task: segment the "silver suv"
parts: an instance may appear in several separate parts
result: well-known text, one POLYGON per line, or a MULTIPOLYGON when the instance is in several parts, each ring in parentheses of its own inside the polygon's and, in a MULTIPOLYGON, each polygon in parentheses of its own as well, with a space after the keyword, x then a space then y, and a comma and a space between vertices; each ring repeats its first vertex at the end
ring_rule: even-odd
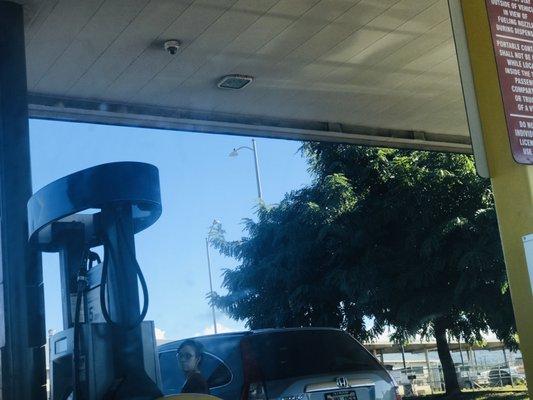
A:
MULTIPOLYGON (((289 400, 394 400, 398 398, 394 381, 383 367, 363 346, 347 333, 338 329, 322 328, 297 328, 293 329, 271 329, 213 335, 193 338, 204 346, 204 353, 200 371, 206 380, 212 394, 225 400, 266 400, 270 399, 289 400)), ((178 366, 177 349, 184 339, 159 346, 159 355, 164 394, 179 394, 184 382, 184 377, 178 366)))

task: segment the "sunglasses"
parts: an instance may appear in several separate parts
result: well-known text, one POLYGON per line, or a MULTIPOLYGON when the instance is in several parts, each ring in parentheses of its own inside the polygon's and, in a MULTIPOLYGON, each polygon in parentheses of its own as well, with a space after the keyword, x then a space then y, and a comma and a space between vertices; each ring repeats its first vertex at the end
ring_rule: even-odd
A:
POLYGON ((193 355, 195 354, 187 353, 177 353, 177 358, 181 361, 188 361, 195 356, 193 355))

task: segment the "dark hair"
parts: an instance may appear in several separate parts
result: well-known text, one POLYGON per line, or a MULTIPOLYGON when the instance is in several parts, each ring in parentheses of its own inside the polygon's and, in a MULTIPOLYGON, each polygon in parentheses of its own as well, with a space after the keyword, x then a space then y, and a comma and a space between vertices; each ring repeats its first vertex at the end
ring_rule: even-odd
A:
POLYGON ((200 343, 196 341, 191 339, 188 339, 183 342, 182 342, 178 348, 177 352, 179 353, 185 346, 189 346, 193 348, 197 357, 202 357, 203 359, 203 345, 200 343))

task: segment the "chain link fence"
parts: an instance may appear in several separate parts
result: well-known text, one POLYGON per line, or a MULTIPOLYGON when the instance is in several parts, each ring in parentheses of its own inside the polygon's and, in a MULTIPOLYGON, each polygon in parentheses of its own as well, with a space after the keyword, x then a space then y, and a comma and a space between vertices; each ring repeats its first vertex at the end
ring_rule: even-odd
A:
MULTIPOLYGON (((502 364, 484 365, 460 365, 456 366, 456 370, 459 384, 462 389, 479 389, 501 387, 507 386, 512 387, 526 384, 525 375, 521 366, 512 366, 507 363, 502 364)), ((429 366, 410 366, 406 368, 393 369, 389 371, 396 381, 399 386, 400 392, 403 396, 417 396, 437 393, 445 391, 445 386, 443 373, 440 365, 429 366)))

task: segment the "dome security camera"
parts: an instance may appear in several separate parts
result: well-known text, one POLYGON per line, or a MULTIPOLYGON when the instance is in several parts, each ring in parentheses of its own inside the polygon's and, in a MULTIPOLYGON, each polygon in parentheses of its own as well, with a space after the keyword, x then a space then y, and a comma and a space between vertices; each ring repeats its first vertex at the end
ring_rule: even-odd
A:
POLYGON ((164 49, 171 55, 175 55, 178 51, 181 43, 177 40, 169 40, 164 43, 164 49))

